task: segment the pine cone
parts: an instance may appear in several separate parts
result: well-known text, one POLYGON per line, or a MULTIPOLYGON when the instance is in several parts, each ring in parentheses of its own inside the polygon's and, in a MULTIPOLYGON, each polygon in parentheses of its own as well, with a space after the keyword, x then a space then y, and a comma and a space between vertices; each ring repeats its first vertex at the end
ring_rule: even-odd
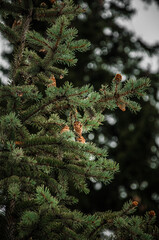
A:
POLYGON ((118 83, 119 82, 122 80, 122 75, 120 74, 116 74, 115 79, 118 83))
POLYGON ((65 132, 69 131, 69 127, 66 125, 61 131, 60 133, 63 134, 61 133, 65 132))
POLYGON ((15 144, 18 145, 22 145, 24 143, 20 141, 15 141, 15 144))
POLYGON ((126 104, 123 102, 116 101, 118 102, 116 103, 119 108, 123 111, 126 111, 126 104))
POLYGON ((153 217, 153 216, 157 215, 156 214, 154 210, 150 210, 152 211, 149 211, 149 215, 153 217))
POLYGON ((50 78, 50 80, 53 82, 47 86, 50 86, 48 87, 52 86, 56 87, 56 80, 53 74, 50 78))
POLYGON ((83 136, 79 136, 81 137, 77 138, 77 141, 83 143, 85 143, 85 140, 83 136))
POLYGON ((74 124, 74 129, 76 133, 80 136, 82 135, 82 126, 81 122, 77 121, 75 121, 74 124))
POLYGON ((56 0, 50 0, 50 1, 52 4, 55 3, 56 0))
POLYGON ((132 204, 134 207, 138 206, 138 202, 137 201, 133 201, 132 204))
POLYGON ((24 93, 20 92, 16 94, 20 97, 24 96, 23 95, 23 94, 24 93))

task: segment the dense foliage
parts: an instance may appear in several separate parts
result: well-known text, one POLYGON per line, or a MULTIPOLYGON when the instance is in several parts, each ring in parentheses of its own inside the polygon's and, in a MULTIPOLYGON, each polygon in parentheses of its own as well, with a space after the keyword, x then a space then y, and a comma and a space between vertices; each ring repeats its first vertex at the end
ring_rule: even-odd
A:
POLYGON ((1 213, 0 218, 2 239, 40 239, 102 239, 102 232, 106 229, 112 230, 114 234, 113 239, 158 239, 159 231, 154 224, 156 216, 154 211, 147 212, 145 216, 141 217, 133 215, 138 203, 137 201, 130 201, 124 204, 122 210, 116 211, 97 212, 91 215, 86 215, 76 209, 72 210, 72 205, 78 203, 75 191, 89 193, 88 180, 92 179, 107 184, 113 179, 115 173, 119 171, 119 167, 116 161, 109 159, 106 150, 98 147, 93 143, 85 141, 84 134, 98 128, 104 120, 103 111, 118 109, 124 113, 127 108, 134 112, 140 111, 140 105, 135 101, 135 97, 140 98, 145 95, 145 91, 149 86, 149 78, 129 79, 123 83, 121 74, 116 74, 109 86, 105 84, 101 85, 97 92, 91 85, 84 85, 76 88, 72 83, 64 80, 68 72, 64 65, 68 67, 77 64, 76 51, 83 52, 90 48, 90 44, 86 39, 77 39, 78 33, 77 28, 71 27, 71 23, 75 16, 85 11, 79 5, 75 5, 71 0, 43 2, 39 0, 19 0, 11 2, 0 0, 0 11, 6 19, 12 17, 12 27, 0 22, 0 30, 13 45, 13 59, 10 72, 10 81, 8 85, 0 85, 0 110, 1 114, 0 123, 0 185, 1 189, 0 196, 1 213), (47 22, 47 29, 41 33, 34 29, 32 22, 47 22))

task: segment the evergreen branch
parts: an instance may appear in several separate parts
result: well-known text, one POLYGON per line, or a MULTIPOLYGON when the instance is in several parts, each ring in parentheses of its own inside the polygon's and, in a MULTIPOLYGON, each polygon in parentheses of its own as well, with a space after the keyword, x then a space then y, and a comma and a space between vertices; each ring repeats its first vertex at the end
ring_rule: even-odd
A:
POLYGON ((107 220, 102 220, 104 221, 99 225, 101 226, 96 226, 98 227, 94 229, 89 235, 89 239, 94 239, 94 236, 95 238, 100 230, 101 232, 101 228, 102 230, 106 224, 106 227, 108 227, 108 223, 110 224, 111 221, 109 219, 109 222, 105 221, 107 220))
MULTIPOLYGON (((91 177, 95 179, 99 179, 99 175, 98 174, 94 175, 96 174, 93 175, 92 173, 82 173, 71 169, 71 171, 69 168, 69 172, 71 172, 78 175, 86 177, 86 178, 90 178, 91 177)), ((111 177, 102 176, 102 181, 106 181, 111 182, 109 181, 113 178, 111 177)))
POLYGON ((14 239, 15 237, 15 227, 16 221, 13 217, 13 213, 15 208, 15 201, 13 200, 12 199, 7 207, 6 205, 6 217, 7 227, 6 225, 7 231, 7 237, 10 239, 14 239))
POLYGON ((9 27, 1 23, 0 24, 0 30, 5 37, 12 43, 17 43, 19 41, 19 37, 15 31, 14 31, 9 27))
POLYGON ((62 75, 63 76, 67 75, 68 72, 67 69, 61 69, 56 67, 50 66, 48 67, 48 71, 49 71, 54 74, 62 75))
POLYGON ((83 44, 79 46, 70 47, 71 50, 77 49, 84 48, 88 45, 87 44, 83 44))
POLYGON ((68 66, 72 66, 76 64, 77 60, 73 58, 67 58, 67 56, 64 58, 65 57, 61 58, 63 57, 59 57, 55 60, 60 63, 61 63, 65 62, 68 66))
POLYGON ((39 35, 41 34, 36 33, 37 37, 36 38, 34 33, 36 32, 32 33, 30 32, 27 37, 27 40, 30 41, 30 39, 35 40, 35 43, 38 43, 36 42, 40 43, 40 46, 43 47, 43 45, 44 45, 50 49, 52 50, 52 47, 39 35))
POLYGON ((51 58, 55 56, 54 55, 56 52, 58 48, 62 35, 63 29, 65 25, 64 23, 66 20, 65 18, 61 20, 60 25, 60 30, 54 46, 51 48, 51 53, 48 52, 45 58, 44 57, 43 65, 46 66, 44 65, 49 65, 50 60, 50 56, 51 54, 51 58))
POLYGON ((49 145, 53 146, 54 144, 57 145, 61 146, 61 144, 64 148, 64 149, 68 150, 68 146, 71 151, 71 149, 75 151, 76 149, 79 150, 83 149, 84 152, 92 154, 92 155, 100 157, 100 156, 104 157, 107 155, 105 150, 97 148, 98 147, 91 145, 93 144, 86 144, 84 145, 78 142, 69 141, 65 139, 61 136, 59 138, 55 137, 52 137, 48 136, 44 137, 38 136, 39 137, 34 137, 30 139, 26 139, 24 143, 23 144, 23 148, 27 148, 27 149, 37 146, 35 147, 42 145, 42 146, 49 145))
POLYGON ((47 18, 47 21, 53 20, 61 16, 67 16, 68 19, 71 20, 77 15, 84 12, 84 8, 83 10, 79 5, 75 6, 74 6, 72 1, 68 1, 66 0, 62 2, 57 2, 55 6, 54 4, 54 7, 50 9, 46 9, 36 8, 34 13, 33 18, 40 21, 46 21, 47 18))
POLYGON ((143 96, 144 95, 137 91, 140 90, 144 90, 149 87, 149 80, 147 79, 144 83, 138 86, 135 86, 129 90, 128 90, 124 92, 124 90, 125 86, 122 90, 122 94, 121 92, 120 97, 128 96, 135 95, 143 96))
POLYGON ((18 5, 14 3, 10 3, 2 0, 0 0, 0 10, 3 14, 5 11, 5 13, 17 15, 19 16, 19 14, 24 15, 26 15, 28 12, 29 11, 23 8, 18 4, 18 5))
MULTIPOLYGON (((145 240, 151 240, 159 230, 153 228, 155 214, 153 210, 146 218, 129 215, 134 213, 136 203, 129 203, 124 205, 122 211, 114 212, 98 213, 94 215, 85 215, 77 211, 73 211, 68 206, 77 202, 75 196, 70 196, 70 192, 81 191, 87 194, 89 190, 87 180, 93 178, 106 184, 112 180, 120 166, 115 162, 107 159, 107 151, 99 148, 94 144, 86 142, 82 134, 90 131, 90 129, 98 127, 104 119, 102 112, 107 108, 111 110, 118 107, 125 112, 125 106, 136 112, 140 107, 135 101, 131 101, 132 97, 142 98, 145 90, 149 85, 148 79, 130 80, 125 82, 124 87, 121 81, 122 77, 119 73, 114 78, 110 87, 104 85, 98 93, 88 86, 84 86, 80 89, 67 83, 60 87, 56 87, 56 81, 67 74, 67 70, 63 70, 55 66, 61 63, 70 66, 77 62, 75 55, 76 51, 86 51, 89 47, 89 43, 85 40, 76 40, 77 30, 70 27, 70 21, 83 10, 78 6, 74 5, 73 0, 56 1, 52 0, 48 1, 19 0, 9 1, 0 0, 0 10, 5 17, 10 14, 15 20, 11 28, 7 27, 8 19, 6 19, 6 25, 0 24, 0 29, 14 45, 14 60, 10 76, 14 83, 9 86, 0 86, 0 110, 2 114, 0 121, 1 132, 0 141, 0 158, 1 166, 0 171, 1 175, 0 188, 0 206, 6 206, 3 223, 8 232, 4 238, 8 235, 11 240, 16 239, 16 232, 19 239, 66 239, 99 239, 100 232, 105 228, 109 228, 115 232, 115 238, 131 238, 145 240), (45 21, 47 25, 43 24, 45 32, 39 33, 29 29, 32 19, 40 21, 45 21), (25 48, 27 42, 29 49, 25 48), (21 19, 19 24, 17 19, 21 19)), ((32 28, 36 27, 33 21, 32 28)))
POLYGON ((23 53, 25 46, 26 34, 29 28, 30 23, 32 19, 32 10, 29 10, 29 15, 27 16, 25 21, 22 27, 22 30, 20 38, 20 45, 17 52, 15 56, 13 67, 13 86, 15 83, 14 77, 15 79, 17 69, 20 67, 23 55, 23 53))
MULTIPOLYGON (((82 91, 78 93, 72 94, 66 96, 62 96, 58 97, 57 95, 57 97, 50 100, 50 99, 48 100, 44 100, 44 101, 43 105, 41 102, 38 106, 36 105, 32 106, 31 109, 34 107, 35 107, 35 110, 30 113, 29 115, 24 118, 22 116, 23 122, 23 123, 29 119, 31 117, 37 113, 42 110, 47 106, 52 103, 55 103, 57 101, 63 101, 68 100, 69 97, 72 97, 81 95, 88 92, 88 90, 84 90, 86 91, 82 91)), ((66 104, 66 105, 62 107, 65 108, 66 108, 70 105, 66 104)), ((30 111, 29 109, 28 111, 30 111)))
POLYGON ((62 15, 62 11, 65 7, 67 5, 63 2, 62 4, 61 2, 61 7, 59 11, 59 16, 62 15))
POLYGON ((52 49, 53 53, 55 53, 58 47, 62 34, 64 26, 64 21, 65 20, 61 21, 60 31, 59 32, 58 37, 56 41, 55 45, 52 49))

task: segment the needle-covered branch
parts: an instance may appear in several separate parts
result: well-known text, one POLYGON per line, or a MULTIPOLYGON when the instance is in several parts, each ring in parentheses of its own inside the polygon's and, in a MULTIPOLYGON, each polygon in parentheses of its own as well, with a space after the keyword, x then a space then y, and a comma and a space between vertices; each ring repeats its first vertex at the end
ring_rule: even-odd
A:
POLYGON ((86 85, 80 88, 76 87, 71 83, 65 81, 65 75, 69 72, 62 65, 73 66, 77 61, 76 52, 83 52, 89 49, 90 43, 84 39, 78 39, 78 31, 71 26, 71 22, 76 15, 83 12, 82 8, 75 5, 72 0, 59 1, 55 0, 44 1, 20 0, 8 1, 0 0, 0 11, 4 17, 13 19, 12 26, 0 23, 0 30, 13 45, 13 58, 8 85, 0 85, 0 171, 0 205, 4 206, 0 213, 0 220, 4 227, 2 235, 11 240, 37 240, 54 239, 59 240, 72 239, 91 240, 99 239, 105 229, 113 231, 114 239, 121 240, 158 240, 159 232, 158 227, 154 226, 156 214, 152 209, 143 217, 133 216, 138 203, 130 201, 124 205, 122 210, 117 212, 110 211, 85 215, 71 206, 79 201, 77 195, 81 192, 86 194, 90 193, 89 184, 90 180, 108 185, 119 171, 119 166, 115 161, 108 158, 106 149, 98 147, 85 138, 85 134, 99 127, 104 121, 104 112, 118 108, 123 111, 130 110, 136 112, 141 108, 135 99, 143 97, 149 85, 149 79, 129 80, 122 82, 122 74, 116 74, 110 86, 103 85, 97 93, 92 86, 86 85), (34 24, 45 20, 46 26, 40 34, 34 24))

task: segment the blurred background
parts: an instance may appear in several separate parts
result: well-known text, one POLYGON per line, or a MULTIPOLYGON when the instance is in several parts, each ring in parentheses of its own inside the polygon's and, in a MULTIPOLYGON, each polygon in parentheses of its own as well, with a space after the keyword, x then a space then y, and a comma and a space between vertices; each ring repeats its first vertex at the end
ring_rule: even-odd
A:
MULTIPOLYGON (((123 77, 123 81, 130 78, 137 79, 141 77, 147 77, 151 79, 151 86, 146 97, 141 100, 142 109, 138 114, 134 114, 127 110, 123 112, 119 109, 113 112, 109 110, 105 111, 105 120, 102 126, 97 130, 86 135, 87 141, 94 141, 99 147, 108 149, 109 158, 120 164, 120 173, 116 175, 112 183, 106 186, 91 179, 88 183, 91 190, 89 195, 79 195, 80 201, 77 208, 86 213, 92 213, 96 211, 104 211, 109 209, 116 210, 120 210, 124 202, 130 199, 137 200, 139 204, 138 214, 142 214, 146 211, 154 209, 159 216, 159 120, 159 16, 159 0, 98 0, 94 1, 90 0, 86 1, 76 0, 75 2, 82 5, 87 11, 80 15, 73 24, 79 31, 79 38, 86 38, 92 43, 91 48, 87 53, 77 53, 78 61, 77 66, 70 69, 69 74, 65 80, 72 81, 75 86, 81 86, 84 84, 90 84, 94 85, 95 90, 99 90, 101 84, 109 84, 116 73, 121 73, 123 77)), ((0 80, 6 83, 9 76, 9 64, 12 59, 12 47, 1 35, 0 42, 0 80)), ((10 26, 13 22, 12 18, 6 23, 10 26)), ((43 29, 44 25, 38 26, 37 31, 43 29)))

